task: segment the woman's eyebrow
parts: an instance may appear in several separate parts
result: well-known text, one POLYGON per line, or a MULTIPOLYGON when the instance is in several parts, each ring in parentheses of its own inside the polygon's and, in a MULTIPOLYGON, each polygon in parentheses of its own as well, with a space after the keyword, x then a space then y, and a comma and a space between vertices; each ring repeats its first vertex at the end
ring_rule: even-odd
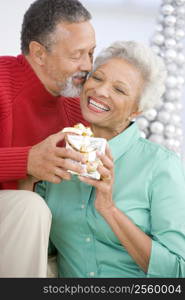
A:
POLYGON ((116 83, 118 83, 124 86, 124 88, 126 88, 129 92, 130 87, 128 83, 125 83, 119 80, 117 80, 116 83))

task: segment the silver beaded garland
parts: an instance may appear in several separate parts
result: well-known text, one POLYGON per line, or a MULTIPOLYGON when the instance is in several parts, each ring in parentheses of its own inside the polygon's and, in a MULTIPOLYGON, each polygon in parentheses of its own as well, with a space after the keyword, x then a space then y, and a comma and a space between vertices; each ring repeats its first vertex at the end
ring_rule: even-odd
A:
POLYGON ((173 15, 169 15, 171 16, 164 17, 164 24, 167 26, 171 26, 175 25, 176 21, 176 17, 173 15))
POLYGON ((167 49, 165 52, 164 57, 165 55, 165 57, 169 62, 174 60, 176 58, 177 54, 175 50, 171 49, 167 49))
POLYGON ((161 134, 164 130, 164 126, 161 122, 157 121, 153 122, 152 122, 150 126, 150 129, 152 133, 157 134, 161 134))
POLYGON ((175 1, 177 5, 181 5, 185 4, 185 0, 175 0, 175 1))
POLYGON ((144 117, 141 117, 137 119, 138 127, 139 125, 140 130, 143 130, 149 126, 149 124, 148 120, 144 117))
POLYGON ((160 11, 155 28, 155 32, 151 41, 151 47, 156 54, 162 57, 165 63, 167 71, 166 90, 161 100, 161 103, 154 108, 147 111, 140 117, 136 119, 139 127, 142 132, 142 137, 147 138, 153 142, 163 145, 171 150, 175 151, 178 155, 182 155, 182 149, 183 133, 181 121, 181 117, 182 105, 181 101, 185 80, 185 61, 184 44, 182 40, 185 38, 185 0, 162 0, 160 11))
POLYGON ((164 133, 166 137, 171 138, 175 135, 175 126, 171 124, 169 124, 165 126, 165 128, 164 133))
POLYGON ((157 117, 157 121, 158 119, 161 123, 166 124, 169 122, 171 116, 169 112, 165 110, 161 110, 160 112, 159 110, 157 117))
POLYGON ((156 45, 162 45, 164 42, 164 35, 159 33, 158 33, 154 35, 153 40, 154 40, 156 45))
POLYGON ((175 31, 174 27, 173 27, 168 26, 164 28, 163 26, 163 30, 165 38, 168 37, 173 37, 175 33, 175 31))
POLYGON ((175 107, 175 105, 173 103, 169 102, 165 102, 163 106, 163 107, 166 111, 170 112, 170 113, 174 111, 175 107))
POLYGON ((176 43, 175 39, 169 38, 165 40, 164 43, 167 49, 168 48, 172 48, 176 46, 176 43))
POLYGON ((153 108, 153 109, 148 110, 144 115, 145 116, 147 120, 152 121, 156 118, 157 114, 157 110, 153 108))
POLYGON ((181 19, 182 18, 178 19, 177 18, 176 23, 177 28, 179 26, 180 27, 184 27, 185 23, 185 20, 183 18, 181 19))
POLYGON ((151 134, 149 138, 150 141, 160 144, 163 144, 164 140, 162 135, 152 134, 151 134))
POLYGON ((185 55, 182 53, 178 53, 175 60, 178 65, 182 67, 183 64, 184 66, 185 62, 185 55))
POLYGON ((163 3, 166 4, 170 4, 174 1, 172 0, 164 0, 163 3))
POLYGON ((181 6, 177 8, 176 11, 177 15, 181 17, 183 17, 185 14, 185 7, 183 6, 184 7, 181 6))
POLYGON ((174 9, 175 8, 171 5, 168 4, 164 5, 163 5, 161 9, 162 13, 165 15, 171 15, 173 13, 174 9))
POLYGON ((175 35, 177 40, 181 40, 183 37, 184 39, 185 31, 179 28, 179 29, 176 30, 175 35))

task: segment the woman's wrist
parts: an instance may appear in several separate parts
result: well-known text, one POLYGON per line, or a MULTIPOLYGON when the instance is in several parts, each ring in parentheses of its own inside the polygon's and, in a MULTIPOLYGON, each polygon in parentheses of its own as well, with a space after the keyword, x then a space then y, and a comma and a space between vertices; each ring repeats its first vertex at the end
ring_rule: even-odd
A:
POLYGON ((115 215, 118 211, 118 210, 114 203, 113 204, 113 200, 112 202, 109 206, 96 208, 99 213, 106 219, 106 218, 110 218, 111 216, 114 217, 115 215))

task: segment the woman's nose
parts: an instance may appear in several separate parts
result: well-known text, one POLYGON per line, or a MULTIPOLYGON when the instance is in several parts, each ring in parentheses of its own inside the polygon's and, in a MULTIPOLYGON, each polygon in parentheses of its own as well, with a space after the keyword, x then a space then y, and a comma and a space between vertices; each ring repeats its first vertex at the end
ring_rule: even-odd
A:
POLYGON ((109 97, 109 89, 108 84, 104 83, 103 83, 99 85, 95 88, 97 96, 109 97))

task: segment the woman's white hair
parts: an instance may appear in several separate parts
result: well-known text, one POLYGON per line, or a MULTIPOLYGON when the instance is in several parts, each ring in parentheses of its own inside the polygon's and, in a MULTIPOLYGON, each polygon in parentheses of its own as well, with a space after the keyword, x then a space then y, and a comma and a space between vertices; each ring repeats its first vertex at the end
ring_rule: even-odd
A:
POLYGON ((96 57, 94 65, 94 69, 103 64, 108 60, 116 57, 124 59, 136 67, 141 73, 145 82, 144 88, 139 100, 139 105, 138 110, 144 112, 149 109, 150 109, 158 104, 165 90, 166 69, 163 61, 160 57, 156 55, 150 47, 134 41, 117 41, 112 44, 108 47, 100 52, 100 54, 96 57))

